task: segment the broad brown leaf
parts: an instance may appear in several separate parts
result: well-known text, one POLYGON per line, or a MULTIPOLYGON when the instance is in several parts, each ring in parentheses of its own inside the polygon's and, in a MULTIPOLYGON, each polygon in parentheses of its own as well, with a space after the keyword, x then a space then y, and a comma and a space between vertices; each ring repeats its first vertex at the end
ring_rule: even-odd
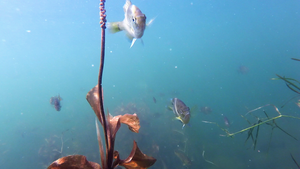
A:
MULTIPOLYGON (((153 165, 156 161, 156 159, 152 157, 148 156, 147 155, 142 153, 138 147, 136 142, 134 141, 133 149, 132 150, 128 158, 124 160, 120 160, 119 164, 127 169, 144 169, 148 168, 153 165)), ((118 159, 118 157, 114 157, 117 159, 118 159)))
POLYGON ((109 137, 108 137, 110 144, 114 144, 115 137, 117 132, 119 129, 121 125, 119 116, 111 116, 108 112, 107 120, 109 128, 111 134, 111 138, 109 137))
POLYGON ((134 113, 133 115, 131 114, 126 114, 120 117, 120 122, 128 125, 128 128, 132 131, 136 133, 138 133, 140 128, 140 124, 138 116, 134 113))
POLYGON ((85 156, 81 155, 69 155, 71 156, 66 156, 59 159, 53 162, 47 169, 101 169, 100 165, 97 163, 88 161, 85 156))
POLYGON ((99 98, 99 92, 98 85, 97 85, 89 91, 86 96, 86 98, 90 105, 94 111, 94 112, 102 125, 103 125, 103 120, 101 116, 100 106, 99 103, 100 105, 99 98))
POLYGON ((138 133, 140 128, 140 124, 138 116, 134 113, 132 116, 132 114, 128 114, 115 116, 113 118, 117 119, 118 118, 119 118, 121 123, 128 125, 129 130, 134 131, 132 132, 138 133))
MULTIPOLYGON (((126 114, 124 115, 120 115, 112 117, 110 115, 110 120, 114 120, 111 122, 117 122, 119 118, 120 120, 120 122, 125 124, 128 125, 129 129, 134 132, 137 133, 139 132, 140 124, 138 116, 135 114, 126 114)), ((102 124, 103 120, 100 114, 99 104, 99 100, 98 85, 97 85, 89 91, 86 97, 87 100, 94 111, 101 124, 102 124)), ((116 132, 118 131, 113 130, 116 132)))

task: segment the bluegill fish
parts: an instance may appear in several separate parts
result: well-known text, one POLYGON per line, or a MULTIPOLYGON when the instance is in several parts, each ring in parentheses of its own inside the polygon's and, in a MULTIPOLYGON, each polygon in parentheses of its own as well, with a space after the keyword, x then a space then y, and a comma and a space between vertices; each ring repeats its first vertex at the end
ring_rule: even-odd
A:
POLYGON ((185 153, 179 150, 175 150, 174 153, 180 160, 181 161, 183 166, 186 166, 191 165, 191 160, 184 154, 185 153))
MULTIPOLYGON (((108 27, 111 32, 114 33, 125 30, 124 31, 126 32, 127 36, 132 42, 130 48, 133 46, 136 40, 141 38, 143 36, 145 28, 146 28, 146 17, 137 6, 133 5, 130 0, 126 0, 126 2, 124 6, 123 7, 125 15, 125 17, 123 21, 119 22, 114 22, 108 23, 108 27)), ((147 25, 151 23, 153 21, 151 20, 147 25)))
POLYGON ((172 107, 170 107, 173 112, 175 115, 176 119, 177 119, 183 123, 183 127, 187 124, 189 123, 190 117, 190 108, 186 106, 184 102, 177 98, 173 98, 172 101, 172 107))

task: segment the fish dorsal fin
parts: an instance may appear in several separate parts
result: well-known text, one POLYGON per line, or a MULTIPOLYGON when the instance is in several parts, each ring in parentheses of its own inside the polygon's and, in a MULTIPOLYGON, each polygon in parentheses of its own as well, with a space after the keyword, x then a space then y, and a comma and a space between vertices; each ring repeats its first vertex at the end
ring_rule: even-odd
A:
POLYGON ((126 2, 124 6, 123 7, 125 14, 128 9, 130 5, 132 5, 131 1, 130 0, 126 0, 126 2))
POLYGON ((135 38, 133 38, 132 41, 130 48, 132 47, 137 39, 135 38))

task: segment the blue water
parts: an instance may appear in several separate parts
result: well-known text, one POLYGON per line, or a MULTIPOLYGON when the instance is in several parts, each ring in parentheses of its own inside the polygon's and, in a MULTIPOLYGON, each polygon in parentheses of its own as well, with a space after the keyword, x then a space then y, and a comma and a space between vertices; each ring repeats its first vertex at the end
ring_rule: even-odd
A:
MULTIPOLYGON (((233 138, 220 136, 226 134, 214 124, 203 123, 202 121, 215 122, 232 133, 251 126, 240 114, 245 115, 248 111, 267 104, 273 104, 284 114, 299 117, 300 110, 296 103, 299 97, 290 101, 284 108, 280 108, 287 100, 298 95, 286 87, 283 80, 271 80, 276 74, 300 80, 299 62, 289 58, 300 58, 300 0, 281 1, 230 1, 169 1, 132 0, 146 15, 148 20, 155 18, 154 22, 146 29, 143 38, 144 46, 139 39, 132 48, 124 32, 110 34, 107 30, 106 39, 106 54, 103 80, 105 109, 116 115, 129 111, 138 114, 141 122, 141 128, 139 134, 132 133, 123 125, 117 135, 116 148, 121 154, 121 158, 125 159, 131 150, 134 139, 143 152, 156 158, 157 162, 151 168, 163 169, 164 165, 168 169, 228 168, 235 169, 248 168, 252 169, 271 168, 298 168, 291 158, 290 152, 300 164, 299 142, 274 127, 271 139, 272 126, 265 124, 261 125, 255 150, 250 139, 245 143, 249 131, 238 134, 233 138), (190 125, 182 129, 182 124, 174 120, 174 114, 167 109, 171 99, 175 97, 181 98, 192 110, 190 125), (174 152, 181 149, 191 161, 191 165, 185 167, 174 152), (206 105, 212 109, 211 114, 205 114, 199 110, 206 105), (230 120, 230 126, 226 127, 223 121, 224 115, 230 120), (205 159, 217 164, 208 163, 205 159), (205 150, 205 158, 201 155, 205 150)), ((73 154, 81 154, 87 156, 88 160, 100 163, 95 127, 95 115, 85 98, 88 91, 97 84, 100 49, 99 1, 63 1, 59 0, 45 1, 0 0, 0 169, 23 168, 45 168, 57 158, 73 154), (50 98, 59 94, 62 98, 62 109, 58 111, 49 103, 50 98), (61 137, 64 144, 61 152, 61 137)), ((114 1, 106 0, 107 20, 110 22, 123 20, 124 15, 123 8, 125 0, 114 1)), ((277 125, 300 140, 299 125, 300 120, 282 117, 276 120, 277 125)), ((254 117, 249 114, 246 117, 252 125, 258 119, 265 120, 264 109, 271 118, 279 114, 270 106, 253 112, 254 117)), ((257 128, 253 132, 254 137, 257 128)))

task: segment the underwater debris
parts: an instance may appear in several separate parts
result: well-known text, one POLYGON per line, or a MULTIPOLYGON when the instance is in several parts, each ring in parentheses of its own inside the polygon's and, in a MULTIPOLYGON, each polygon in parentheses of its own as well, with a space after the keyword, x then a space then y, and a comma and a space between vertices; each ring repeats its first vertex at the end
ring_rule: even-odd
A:
POLYGON ((249 68, 247 66, 241 65, 240 67, 239 65, 237 72, 241 74, 247 74, 249 72, 249 68))
POLYGON ((156 103, 157 102, 155 97, 153 97, 153 102, 156 103))
POLYGON ((211 161, 210 161, 206 159, 205 160, 204 153, 205 155, 205 150, 203 150, 202 155, 203 158, 206 162, 216 166, 219 166, 217 165, 211 161))
POLYGON ((200 112, 204 114, 211 114, 212 113, 212 109, 210 107, 206 106, 200 108, 200 112))
POLYGON ((57 110, 55 111, 60 111, 61 109, 61 103, 60 103, 62 99, 60 96, 60 95, 56 96, 50 98, 50 103, 53 107, 54 105, 54 108, 57 110))
POLYGON ((183 166, 188 166, 192 164, 191 160, 187 157, 183 151, 179 150, 174 150, 174 154, 179 158, 182 163, 183 166))

